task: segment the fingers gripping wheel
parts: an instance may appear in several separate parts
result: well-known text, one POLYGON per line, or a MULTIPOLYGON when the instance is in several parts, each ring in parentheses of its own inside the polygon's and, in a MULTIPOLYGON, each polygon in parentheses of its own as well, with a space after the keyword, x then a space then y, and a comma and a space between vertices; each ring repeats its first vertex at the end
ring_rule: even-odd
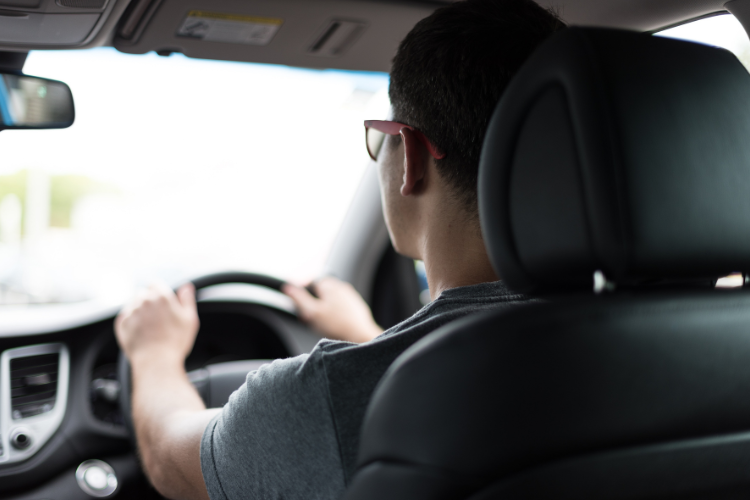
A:
MULTIPOLYGON (((191 281, 197 291, 198 290, 216 285, 234 283, 248 284, 266 287, 279 292, 286 281, 260 274, 241 272, 227 272, 208 275, 191 281)), ((135 443, 135 435, 132 417, 132 406, 131 397, 132 389, 130 364, 121 350, 118 360, 118 377, 121 388, 119 398, 119 404, 122 412, 124 423, 134 445, 135 443)))

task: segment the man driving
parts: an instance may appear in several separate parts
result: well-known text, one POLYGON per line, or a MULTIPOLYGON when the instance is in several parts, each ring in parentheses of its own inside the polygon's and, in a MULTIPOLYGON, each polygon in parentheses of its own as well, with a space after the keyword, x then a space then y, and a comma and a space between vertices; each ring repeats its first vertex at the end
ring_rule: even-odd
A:
POLYGON ((166 497, 192 499, 284 498, 289 499, 340 498, 355 469, 360 430, 369 398, 386 369, 404 350, 435 329, 466 314, 515 304, 527 299, 508 290, 491 268, 480 231, 477 203, 477 177, 481 144, 492 112, 510 78, 542 41, 564 25, 557 17, 530 0, 464 0, 445 6, 417 24, 401 43, 393 62, 389 91, 393 121, 366 121, 368 153, 377 162, 385 219, 394 248, 403 255, 424 261, 432 302, 405 321, 382 333, 364 302, 351 286, 329 277, 316 282, 316 298, 301 287, 287 285, 283 290, 295 301, 301 318, 326 337, 308 354, 272 362, 251 373, 223 409, 207 409, 188 379, 183 362, 191 350, 199 327, 193 286, 183 286, 176 294, 163 285, 150 286, 119 314, 115 326, 118 343, 131 363, 133 422, 144 469, 157 490, 166 497))

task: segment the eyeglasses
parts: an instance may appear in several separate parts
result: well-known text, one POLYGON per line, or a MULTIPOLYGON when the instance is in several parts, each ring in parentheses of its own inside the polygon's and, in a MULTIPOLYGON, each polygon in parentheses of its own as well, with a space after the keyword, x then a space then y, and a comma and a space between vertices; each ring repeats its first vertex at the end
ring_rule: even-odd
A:
POLYGON ((445 153, 439 152, 423 133, 408 125, 392 121, 366 120, 364 124, 366 132, 366 142, 368 153, 372 159, 376 161, 379 153, 384 141, 385 135, 400 135, 401 129, 406 128, 413 131, 419 140, 423 143, 434 159, 441 159, 445 157, 445 153))

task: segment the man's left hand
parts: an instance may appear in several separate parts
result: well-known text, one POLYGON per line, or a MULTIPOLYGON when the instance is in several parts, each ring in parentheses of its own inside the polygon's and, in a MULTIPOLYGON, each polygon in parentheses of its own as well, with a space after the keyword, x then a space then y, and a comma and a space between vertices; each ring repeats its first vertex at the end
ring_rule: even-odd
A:
POLYGON ((185 371, 184 361, 192 349, 199 326, 194 287, 190 285, 181 286, 176 295, 164 284, 154 285, 143 291, 118 315, 115 324, 116 339, 132 365, 132 395, 133 421, 139 450, 145 472, 157 490, 165 497, 204 500, 209 499, 202 473, 200 459, 200 447, 202 435, 208 423, 220 410, 207 410, 200 396, 191 384, 185 371))

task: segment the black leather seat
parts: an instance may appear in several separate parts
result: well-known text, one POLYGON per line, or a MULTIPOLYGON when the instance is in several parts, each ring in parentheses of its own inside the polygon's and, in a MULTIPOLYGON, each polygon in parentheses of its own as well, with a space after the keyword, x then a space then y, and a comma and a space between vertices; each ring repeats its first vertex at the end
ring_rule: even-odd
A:
POLYGON ((438 330, 405 352, 390 368, 372 398, 363 429, 358 469, 345 495, 345 499, 644 498, 746 498, 750 496, 750 295, 747 289, 713 289, 714 279, 732 272, 750 271, 750 76, 731 53, 715 48, 622 31, 572 28, 554 36, 538 50, 516 76, 498 106, 486 136, 480 171, 480 220, 494 267, 511 288, 548 299, 509 310, 467 318, 438 330))

